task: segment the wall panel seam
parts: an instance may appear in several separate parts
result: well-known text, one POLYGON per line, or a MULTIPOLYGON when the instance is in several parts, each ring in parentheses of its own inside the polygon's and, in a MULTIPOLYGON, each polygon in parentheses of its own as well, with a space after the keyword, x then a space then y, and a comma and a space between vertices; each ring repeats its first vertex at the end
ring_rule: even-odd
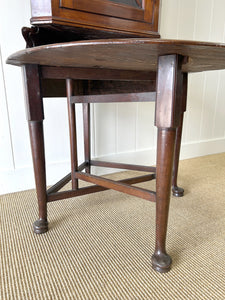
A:
POLYGON ((212 120, 213 118, 212 131, 213 137, 215 134, 215 127, 216 119, 216 115, 218 104, 218 100, 219 90, 221 78, 221 73, 219 70, 217 85, 217 87, 215 99, 214 114, 212 120))
POLYGON ((215 8, 214 0, 212 1, 211 10, 210 20, 209 25, 210 23, 209 32, 209 40, 212 40, 212 29, 213 15, 215 8))
POLYGON ((193 35, 193 39, 196 39, 196 31, 197 17, 197 7, 198 1, 196 1, 195 4, 195 8, 194 23, 194 28, 193 35))
POLYGON ((7 123, 8 127, 10 138, 9 136, 10 141, 11 155, 12 159, 13 169, 15 169, 15 162, 13 146, 12 139, 12 131, 10 123, 10 119, 8 103, 7 90, 6 91, 5 77, 3 67, 3 63, 1 49, 1 45, 0 47, 0 59, 1 69, 3 81, 3 87, 4 91, 3 91, 5 98, 3 101, 5 100, 6 109, 8 124, 7 123))
POLYGON ((176 37, 178 40, 179 32, 179 28, 178 24, 180 24, 181 10, 181 1, 178 0, 178 9, 177 24, 176 33, 176 37))
POLYGON ((203 119, 204 119, 203 114, 204 116, 204 112, 205 100, 204 102, 206 91, 206 73, 204 73, 203 91, 202 96, 201 110, 200 115, 200 123, 199 136, 198 140, 202 140, 202 135, 203 119))

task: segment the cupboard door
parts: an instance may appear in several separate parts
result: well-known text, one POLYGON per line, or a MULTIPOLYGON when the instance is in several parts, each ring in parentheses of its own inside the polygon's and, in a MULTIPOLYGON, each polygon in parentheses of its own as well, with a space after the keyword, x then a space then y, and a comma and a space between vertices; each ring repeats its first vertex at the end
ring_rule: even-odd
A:
POLYGON ((158 28, 159 0, 31 0, 32 16, 30 24, 39 26, 40 25, 45 27, 56 26, 64 30, 72 30, 74 28, 80 39, 119 37, 159 37, 158 28), (61 26, 70 26, 64 28, 61 26), (79 35, 79 29, 81 34, 79 35))
POLYGON ((130 20, 145 22, 151 23, 155 4, 155 0, 145 0, 147 1, 139 0, 60 0, 60 8, 67 8, 75 10, 98 14, 130 20))

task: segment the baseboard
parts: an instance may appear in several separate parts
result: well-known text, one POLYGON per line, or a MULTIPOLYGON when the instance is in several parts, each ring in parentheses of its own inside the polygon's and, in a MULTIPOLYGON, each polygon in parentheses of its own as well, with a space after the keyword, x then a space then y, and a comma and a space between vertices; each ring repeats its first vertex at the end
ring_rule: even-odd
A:
MULTIPOLYGON (((180 156, 181 160, 197 157, 215 154, 225 152, 225 138, 222 139, 208 140, 198 142, 194 142, 185 144, 182 144, 180 156)), ((143 165, 155 165, 156 161, 156 148, 153 148, 140 151, 124 153, 115 154, 96 158, 96 159, 103 160, 119 162, 128 163, 133 163, 143 165)), ((103 168, 93 168, 96 174, 100 175, 115 172, 115 169, 103 168)))
MULTIPOLYGON (((0 171, 0 195, 3 194, 11 193, 35 188, 35 183, 33 169, 32 165, 27 167, 10 170, 0 171)), ((52 185, 70 172, 70 161, 65 161, 63 162, 57 162, 47 165, 47 181, 48 185, 52 185)))
POLYGON ((195 142, 184 144, 182 145, 180 158, 181 160, 186 159, 202 156, 203 156, 220 153, 225 152, 225 138, 220 138, 222 139, 206 140, 195 142))
MULTIPOLYGON (((27 167, 13 170, 0 171, 0 195, 34 188, 35 186, 34 181, 33 170, 31 166, 27 167)), ((225 152, 225 138, 221 139, 209 140, 203 141, 183 144, 181 149, 181 153, 180 160, 187 159, 196 157, 225 152)), ((154 165, 156 160, 156 152, 155 148, 139 151, 122 153, 109 155, 96 158, 95 159, 127 163, 133 163, 143 165, 154 165)), ((65 161, 63 162, 58 162, 47 165, 47 172, 48 184, 52 185, 68 173, 70 169, 70 161, 65 161)), ((100 175, 112 173, 120 171, 121 170, 116 169, 93 167, 92 172, 97 175, 100 175)))

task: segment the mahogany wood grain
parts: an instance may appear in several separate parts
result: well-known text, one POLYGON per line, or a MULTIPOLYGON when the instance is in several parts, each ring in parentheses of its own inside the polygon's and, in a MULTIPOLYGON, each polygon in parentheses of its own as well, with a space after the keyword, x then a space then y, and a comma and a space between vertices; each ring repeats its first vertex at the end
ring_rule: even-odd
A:
MULTIPOLYGON (((112 38, 110 39, 117 38, 136 38, 140 37, 140 34, 128 33, 130 32, 116 31, 98 30, 91 28, 87 28, 61 25, 59 24, 57 25, 55 24, 48 23, 43 25, 37 25, 30 27, 22 27, 22 33, 24 38, 26 42, 26 48, 50 44, 66 42, 71 42, 84 40, 107 39, 112 38)), ((146 35, 141 33, 141 36, 146 37, 152 37, 156 38, 160 37, 158 34, 155 33, 146 35)))
POLYGON ((102 69, 137 70, 135 71, 156 71, 157 67, 157 62, 158 56, 167 55, 176 53, 186 58, 182 61, 182 72, 197 72, 209 70, 217 70, 225 68, 225 44, 201 42, 183 41, 156 39, 124 39, 110 40, 106 40, 86 41, 47 45, 26 49, 18 52, 12 55, 8 58, 7 63, 15 65, 34 64, 42 65, 87 68, 95 68, 96 74, 102 72, 102 69))
POLYGON ((47 204, 46 181, 45 158, 44 147, 43 124, 43 120, 35 121, 29 120, 28 125, 29 123, 29 129, 31 146, 33 162, 35 179, 39 213, 39 219, 33 223, 33 229, 35 233, 40 234, 44 233, 48 231, 47 212, 47 204))
POLYGON ((155 192, 147 190, 142 188, 134 187, 124 183, 118 182, 114 182, 116 181, 89 174, 87 174, 80 172, 76 172, 76 178, 95 184, 102 186, 106 188, 113 189, 117 191, 124 192, 130 195, 132 195, 144 199, 155 202, 155 192))
POLYGON ((186 73, 185 73, 181 76, 183 77, 182 96, 182 105, 180 117, 180 122, 178 127, 176 130, 175 150, 174 161, 173 169, 172 184, 172 191, 174 196, 178 197, 182 197, 184 194, 184 189, 178 186, 177 183, 179 160, 181 144, 182 132, 183 122, 184 112, 186 111, 187 93, 187 85, 188 77, 186 73))
POLYGON ((36 65, 27 65, 23 67, 24 78, 25 82, 26 105, 27 120, 37 121, 41 121, 44 119, 43 98, 42 100, 41 89, 41 80, 39 67, 36 65))
MULTIPOLYGON (((77 190, 73 190, 65 191, 54 193, 51 194, 50 192, 48 195, 48 202, 50 202, 64 199, 69 198, 85 195, 97 192, 99 192, 107 190, 108 188, 102 186, 96 185, 92 186, 90 186, 82 188, 80 188, 77 190)), ((145 182, 150 180, 155 179, 155 178, 154 174, 148 174, 150 175, 145 175, 131 178, 125 179, 119 181, 117 182, 129 184, 133 184, 145 182)))
POLYGON ((156 239, 155 249, 154 253, 152 257, 152 267, 157 271, 163 273, 169 271, 171 267, 172 261, 171 257, 167 254, 166 249, 166 242, 167 228, 169 208, 170 197, 171 183, 172 170, 174 151, 175 136, 176 130, 174 129, 162 128, 158 128, 157 155, 157 160, 156 187, 156 239))
POLYGON ((41 66, 41 70, 42 78, 47 79, 63 79, 67 78, 76 79, 98 80, 105 80, 128 81, 155 81, 156 76, 156 72, 146 71, 126 70, 110 69, 104 69, 98 70, 91 68, 81 68, 71 67, 69 68, 61 67, 41 66))
MULTIPOLYGON (((91 29, 95 31, 95 35, 103 36, 108 39, 112 33, 119 38, 121 34, 126 34, 126 37, 138 36, 155 37, 159 37, 158 30, 159 0, 145 0, 141 9, 130 6, 103 0, 78 0, 74 1, 60 0, 31 0, 31 7, 32 13, 31 24, 44 27, 49 25, 54 26, 61 26, 61 29, 65 31, 73 30, 74 28, 85 29, 91 29)), ((84 39, 89 38, 85 34, 84 32, 84 39)), ((92 38, 95 36, 92 33, 92 38)))
POLYGON ((178 55, 168 55, 164 56, 160 56, 158 63, 157 88, 157 97, 156 108, 155 125, 159 128, 177 128, 180 123, 180 115, 182 104, 182 92, 183 76, 181 70, 181 62, 182 58, 178 55))
POLYGON ((48 230, 47 213, 47 205, 46 182, 45 157, 44 146, 43 120, 44 118, 43 103, 41 91, 41 87, 40 83, 41 81, 40 76, 39 67, 35 65, 28 65, 24 67, 24 76, 26 84, 26 100, 27 118, 29 127, 30 139, 32 154, 36 187, 36 191, 38 200, 39 218, 38 220, 34 222, 33 227, 35 233, 40 234, 45 232, 48 230))
POLYGON ((171 257, 166 253, 166 238, 168 217, 170 197, 172 174, 172 170, 174 155, 176 129, 179 125, 178 121, 182 110, 182 93, 181 95, 182 80, 183 76, 181 72, 181 58, 177 55, 169 55, 165 56, 160 56, 158 63, 157 88, 156 121, 155 122, 158 129, 157 151, 156 180, 156 240, 155 251, 152 257, 152 265, 155 270, 163 273, 169 271, 172 263, 171 257))
POLYGON ((72 96, 70 99, 71 103, 82 103, 86 104, 91 103, 103 103, 128 102, 155 102, 156 98, 156 94, 155 92, 143 93, 136 93, 112 94, 94 95, 76 96, 72 96))

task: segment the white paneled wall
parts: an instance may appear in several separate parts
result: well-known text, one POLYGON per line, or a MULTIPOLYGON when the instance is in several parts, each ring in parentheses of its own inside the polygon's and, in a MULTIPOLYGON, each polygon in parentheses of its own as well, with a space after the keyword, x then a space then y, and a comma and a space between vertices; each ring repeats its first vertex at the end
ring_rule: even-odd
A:
MULTIPOLYGON (((193 74, 189 75, 188 108, 185 117, 183 139, 183 144, 181 158, 187 158, 225 151, 225 89, 222 88, 225 83, 225 71, 212 72, 193 74)), ((130 105, 124 104, 112 104, 108 109, 106 104, 103 109, 101 105, 95 106, 94 115, 98 116, 95 120, 98 129, 102 126, 102 121, 99 117, 105 112, 110 119, 115 117, 113 125, 110 129, 108 139, 111 135, 116 144, 108 153, 108 147, 102 142, 105 135, 96 135, 96 156, 107 156, 115 149, 113 159, 121 160, 125 158, 120 153, 127 153, 127 160, 133 161, 134 154, 128 152, 135 152, 137 161, 150 163, 155 159, 156 130, 153 126, 154 114, 154 103, 139 103, 130 105)), ((160 34, 162 38, 197 40, 219 42, 225 42, 225 0, 161 0, 160 34)), ((105 128, 109 124, 105 122, 105 128)))
MULTIPOLYGON (((26 46, 19 29, 23 26, 29 26, 30 10, 30 0, 12 1, 2 1, 0 15, 0 131, 0 194, 34 187, 34 183, 27 125, 25 120, 24 97, 22 74, 20 68, 6 65, 5 61, 8 55, 26 46)), ((154 103, 135 103, 121 104, 98 104, 92 105, 92 154, 96 157, 106 157, 110 160, 141 163, 153 163, 155 159, 156 131, 153 125, 154 117, 154 103)), ((189 75, 188 110, 185 117, 182 149, 181 158, 187 158, 225 151, 225 71, 195 74, 189 75)), ((160 32, 162 38, 201 40, 220 42, 225 42, 225 0, 161 0, 160 32)), ((46 118, 45 123, 46 153, 48 180, 48 184, 52 184, 67 173, 70 167, 69 156, 68 130, 66 104, 66 99, 45 99, 44 105, 46 118), (53 109, 55 114, 50 113, 53 109)), ((79 134, 78 138, 79 143, 80 161, 83 157, 81 105, 77 105, 77 111, 79 134)))

